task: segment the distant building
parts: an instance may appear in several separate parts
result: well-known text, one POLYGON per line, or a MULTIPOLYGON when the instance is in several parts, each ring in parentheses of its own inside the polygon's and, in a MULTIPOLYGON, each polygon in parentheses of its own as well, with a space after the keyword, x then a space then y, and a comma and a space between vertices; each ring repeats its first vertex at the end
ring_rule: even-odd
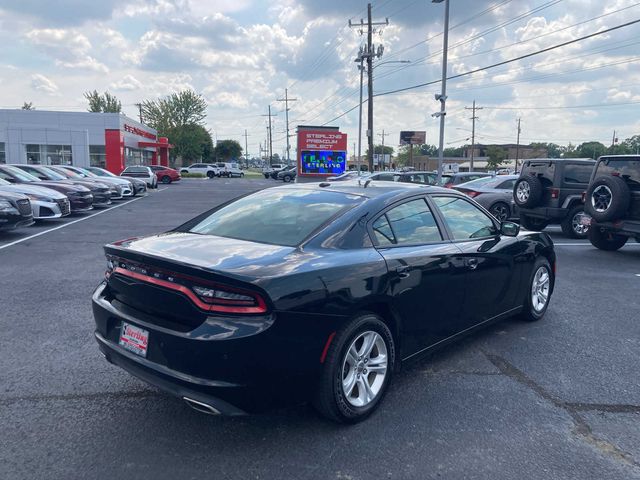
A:
POLYGON ((0 163, 59 165, 73 165, 81 167, 94 166, 103 167, 118 175, 126 166, 144 164, 159 164, 168 166, 170 144, 167 138, 157 136, 157 131, 120 113, 69 112, 34 110, 0 109, 0 163))

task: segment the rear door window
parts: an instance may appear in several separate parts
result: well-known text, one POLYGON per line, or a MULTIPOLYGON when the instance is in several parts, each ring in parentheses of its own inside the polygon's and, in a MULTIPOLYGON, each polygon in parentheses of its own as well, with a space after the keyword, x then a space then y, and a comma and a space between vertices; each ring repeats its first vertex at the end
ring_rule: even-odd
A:
POLYGON ((442 236, 432 213, 424 199, 420 198, 402 204, 389 210, 375 221, 372 226, 376 243, 380 246, 403 245, 416 245, 442 241, 442 236))
POLYGON ((563 182, 566 184, 587 184, 589 183, 593 168, 593 165, 586 165, 570 164, 565 166, 564 171, 563 182))
POLYGON ((497 189, 512 190, 514 187, 516 180, 517 179, 511 179, 503 182, 496 186, 497 189))

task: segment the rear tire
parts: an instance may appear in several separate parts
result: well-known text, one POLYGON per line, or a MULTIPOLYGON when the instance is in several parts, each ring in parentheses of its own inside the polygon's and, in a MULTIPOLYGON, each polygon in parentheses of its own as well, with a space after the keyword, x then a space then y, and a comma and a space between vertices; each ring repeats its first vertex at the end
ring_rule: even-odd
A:
POLYGON ((388 389, 395 366, 396 351, 393 337, 389 329, 379 316, 371 313, 366 313, 357 317, 342 327, 336 334, 328 349, 315 396, 312 402, 317 411, 326 418, 341 423, 356 423, 365 419, 378 407, 388 389), (367 342, 373 339, 372 345, 367 349, 367 342))
POLYGON ((215 177, 215 173, 211 171, 208 171, 206 175, 209 179, 213 179, 215 177))
POLYGON ((520 217, 520 222, 521 226, 530 231, 541 231, 548 226, 549 222, 546 220, 533 217, 526 216, 521 214, 520 217))
POLYGON ((523 307, 521 318, 526 321, 532 322, 540 320, 545 314, 549 304, 555 281, 555 278, 548 260, 544 257, 539 257, 534 264, 527 287, 526 298, 523 307))
POLYGON ((283 177, 283 181, 286 183, 287 183, 291 182, 292 178, 290 175, 286 175, 283 177))
POLYGON ((580 222, 581 215, 584 214, 584 205, 577 205, 571 209, 561 223, 561 228, 564 235, 570 238, 579 239, 585 239, 588 235, 589 226, 583 225, 580 222))
POLYGON ((613 233, 598 227, 593 227, 589 229, 588 236, 590 243, 596 248, 607 251, 614 251, 618 250, 624 246, 629 238, 625 236, 613 233))
POLYGON ((489 211, 494 217, 500 221, 507 221, 510 217, 510 210, 509 206, 504 202, 497 202, 489 208, 489 211))

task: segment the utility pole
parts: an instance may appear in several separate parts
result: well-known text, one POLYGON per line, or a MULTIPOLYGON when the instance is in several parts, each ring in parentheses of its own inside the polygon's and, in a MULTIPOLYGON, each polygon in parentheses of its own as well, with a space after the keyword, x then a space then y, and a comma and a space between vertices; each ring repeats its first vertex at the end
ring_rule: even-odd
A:
POLYGON ((385 133, 384 129, 383 129, 381 134, 378 134, 378 136, 382 137, 382 166, 384 170, 385 162, 385 152, 384 148, 385 144, 385 137, 390 135, 390 133, 385 133))
POLYGON ((141 103, 135 103, 134 105, 138 107, 139 111, 139 121, 142 125, 143 121, 142 106, 142 104, 141 103))
POLYGON ((517 129, 517 140, 516 149, 515 168, 515 172, 513 173, 518 173, 518 163, 520 139, 521 127, 521 118, 518 118, 517 129))
MULTIPOLYGON (((367 130, 368 144, 368 155, 369 171, 373 172, 373 81, 373 57, 381 58, 383 52, 383 47, 379 45, 377 52, 372 42, 372 36, 374 32, 373 26, 386 25, 390 24, 387 17, 384 22, 372 22, 372 11, 371 3, 368 3, 367 10, 367 41, 366 50, 360 55, 366 58, 367 65, 368 87, 368 126, 367 130)), ((364 22, 362 18, 359 24, 353 24, 349 20, 349 27, 357 26, 361 27, 360 33, 363 33, 364 22)))
POLYGON ((288 104, 289 101, 297 101, 297 98, 288 98, 288 91, 285 87, 285 99, 278 99, 277 101, 285 101, 285 109, 286 131, 286 149, 287 165, 290 165, 290 153, 289 130, 289 124, 288 113, 289 109, 288 104))
MULTIPOLYGON (((444 0, 445 4, 444 25, 443 54, 441 88, 441 94, 436 94, 435 98, 440 101, 441 105, 440 111, 432 115, 440 118, 439 144, 437 182, 439 185, 442 177, 444 153, 444 132, 446 109, 446 90, 447 68, 448 44, 449 22, 449 0, 444 0)), ((433 3, 442 3, 443 0, 432 0, 433 3)))
MULTIPOLYGON (((273 158, 272 151, 272 125, 271 118, 275 116, 277 116, 277 114, 272 114, 271 111, 271 107, 269 104, 268 109, 268 114, 266 115, 261 115, 263 116, 267 116, 268 118, 268 142, 269 162, 269 166, 271 166, 273 158)), ((288 137, 287 140, 288 142, 288 137)))
POLYGON ((357 162, 358 176, 362 175, 361 174, 361 151, 362 129, 362 113, 363 93, 363 89, 364 59, 363 54, 364 52, 362 46, 360 47, 359 56, 354 60, 359 63, 360 79, 360 92, 359 115, 358 142, 357 158, 357 162))
POLYGON ((472 108, 465 107, 466 110, 472 110, 472 117, 470 118, 472 121, 472 142, 471 149, 470 164, 469 171, 473 171, 474 167, 474 161, 475 139, 475 120, 479 118, 475 114, 477 110, 482 110, 482 107, 476 107, 476 103, 474 99, 472 108))
POLYGON ((248 136, 246 128, 244 132, 245 142, 245 159, 247 167, 248 167, 249 163, 248 162, 249 158, 248 153, 248 140, 247 138, 248 136))
POLYGON ((354 161, 356 161, 357 163, 356 156, 356 142, 353 142, 353 153, 354 161))

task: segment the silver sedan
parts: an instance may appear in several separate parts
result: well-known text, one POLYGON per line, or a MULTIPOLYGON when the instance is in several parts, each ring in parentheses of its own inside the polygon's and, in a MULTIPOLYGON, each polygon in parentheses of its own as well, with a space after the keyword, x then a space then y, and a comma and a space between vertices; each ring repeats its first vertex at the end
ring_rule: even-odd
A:
POLYGON ((500 221, 511 220, 518 220, 519 214, 517 207, 513 199, 513 188, 519 176, 517 175, 500 175, 493 177, 485 177, 458 185, 452 188, 466 194, 484 207, 500 221))

